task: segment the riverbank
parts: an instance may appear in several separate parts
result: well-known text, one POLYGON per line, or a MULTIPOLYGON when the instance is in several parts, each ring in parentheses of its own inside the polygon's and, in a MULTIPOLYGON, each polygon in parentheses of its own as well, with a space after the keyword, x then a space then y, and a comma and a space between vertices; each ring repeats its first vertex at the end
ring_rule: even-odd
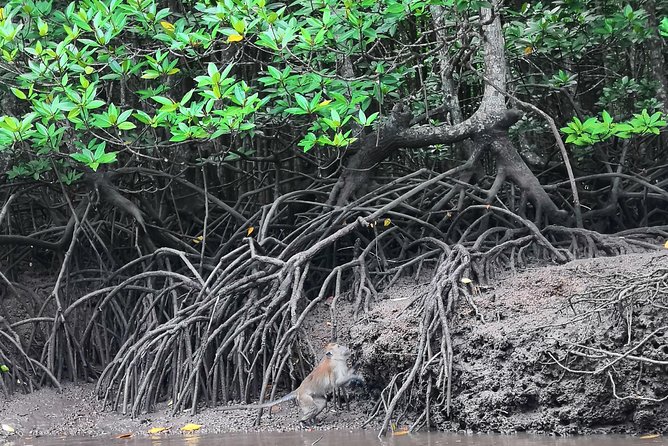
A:
MULTIPOLYGON (((668 386, 668 329, 668 307, 667 296, 668 256, 663 252, 573 261, 565 265, 535 268, 507 275, 490 284, 474 286, 473 307, 462 301, 453 325, 454 356, 452 414, 449 418, 437 411, 431 415, 432 427, 455 432, 525 432, 562 435, 602 433, 649 434, 668 434, 668 386)), ((146 436, 151 428, 170 428, 167 433, 180 434, 180 428, 190 423, 200 425, 198 434, 300 430, 298 408, 289 402, 264 413, 260 426, 254 426, 257 410, 222 411, 205 407, 196 416, 186 412, 173 416, 166 402, 154 412, 134 419, 118 413, 105 411, 94 393, 94 384, 66 384, 61 394, 47 387, 32 394, 15 394, 0 403, 0 422, 14 429, 16 435, 31 436, 146 436)), ((349 411, 324 411, 315 430, 361 430, 382 389, 396 372, 411 367, 416 329, 407 306, 428 286, 425 280, 405 280, 384 292, 369 313, 355 322, 351 303, 339 302, 337 322, 340 342, 350 345, 369 386, 365 391, 356 391, 349 411)), ((308 341, 315 347, 328 343, 331 330, 329 301, 315 308, 305 326, 308 341)), ((382 413, 365 427, 374 433, 379 429, 382 413)), ((404 429, 411 421, 409 413, 396 429, 404 429)))
MULTIPOLYGON (((62 393, 47 387, 31 394, 15 394, 6 401, 0 402, 0 423, 13 427, 17 435, 26 436, 117 436, 130 433, 134 436, 148 435, 149 429, 163 427, 170 428, 161 434, 181 434, 180 428, 190 423, 202 426, 196 432, 200 434, 216 434, 233 432, 284 431, 302 430, 298 422, 300 410, 289 402, 274 409, 270 415, 266 409, 259 426, 254 426, 257 410, 220 411, 215 408, 204 408, 199 414, 191 415, 187 412, 172 416, 169 408, 165 405, 153 413, 147 414, 134 419, 115 412, 105 411, 100 400, 96 397, 93 384, 65 384, 62 393)), ((366 419, 363 412, 367 405, 351 402, 351 412, 326 411, 320 416, 318 424, 312 430, 359 430, 366 419)), ((377 428, 377 424, 371 424, 370 429, 377 428)), ((4 435, 0 431, 0 439, 4 435)))

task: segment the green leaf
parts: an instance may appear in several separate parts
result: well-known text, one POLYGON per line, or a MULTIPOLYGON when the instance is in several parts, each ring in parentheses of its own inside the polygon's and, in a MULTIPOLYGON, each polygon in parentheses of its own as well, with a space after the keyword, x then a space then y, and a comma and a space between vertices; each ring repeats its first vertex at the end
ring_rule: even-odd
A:
POLYGON ((308 103, 307 99, 302 95, 296 92, 295 97, 295 98, 300 108, 306 111, 308 111, 309 110, 308 103))
POLYGON ((135 127, 137 126, 133 123, 128 121, 126 121, 117 125, 117 128, 121 130, 129 130, 137 128, 135 127))
POLYGON ((110 152, 104 154, 100 157, 96 159, 97 162, 101 164, 107 164, 112 163, 116 161, 116 156, 117 152, 110 152))
POLYGON ((662 36, 667 37, 668 37, 668 17, 663 17, 663 18, 660 23, 659 28, 659 32, 662 36))
POLYGON ((20 99, 25 100, 27 99, 27 96, 21 90, 12 87, 11 90, 14 95, 20 99))
POLYGON ((174 104, 174 103, 171 99, 161 96, 152 96, 151 99, 163 105, 169 106, 174 104))
POLYGON ((70 154, 70 157, 82 163, 87 164, 90 162, 92 162, 92 158, 82 153, 72 153, 74 154, 70 154))
POLYGON ((94 109, 101 107, 105 105, 105 102, 101 100, 95 100, 88 102, 85 106, 85 108, 89 110, 94 109))
POLYGON ((281 79, 281 72, 276 68, 272 66, 267 66, 267 71, 270 76, 275 79, 281 79))
POLYGON ((160 75, 160 73, 158 71, 154 70, 145 70, 141 77, 143 79, 147 79, 149 80, 158 78, 160 75))
POLYGON ((0 364, 0 372, 7 373, 10 371, 9 367, 4 364, 0 364))

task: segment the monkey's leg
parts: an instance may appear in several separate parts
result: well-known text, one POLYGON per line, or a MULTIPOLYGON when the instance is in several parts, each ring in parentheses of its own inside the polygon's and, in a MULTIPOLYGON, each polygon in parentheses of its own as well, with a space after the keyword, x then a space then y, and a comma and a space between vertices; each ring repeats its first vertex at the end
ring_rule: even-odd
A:
POLYGON ((309 395, 302 395, 299 399, 299 403, 304 414, 300 421, 301 424, 305 425, 314 424, 316 416, 322 412, 326 405, 326 399, 323 397, 318 397, 314 398, 309 395))
POLYGON ((315 414, 314 416, 313 414, 313 421, 315 424, 315 419, 325 408, 327 404, 327 401, 325 397, 321 397, 319 398, 314 398, 314 403, 316 404, 317 410, 315 414))

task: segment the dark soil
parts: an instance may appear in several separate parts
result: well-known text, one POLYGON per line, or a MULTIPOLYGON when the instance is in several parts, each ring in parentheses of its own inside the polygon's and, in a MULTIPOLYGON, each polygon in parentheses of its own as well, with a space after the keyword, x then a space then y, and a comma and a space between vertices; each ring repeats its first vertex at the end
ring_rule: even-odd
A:
MULTIPOLYGON (((444 413, 432 413, 431 417, 438 429, 480 432, 525 432, 559 434, 668 432, 668 254, 654 253, 574 261, 562 266, 541 267, 505 277, 483 291, 477 290, 474 301, 485 322, 465 303, 460 303, 457 320, 453 322, 454 363, 452 416, 448 420, 444 413), (598 373, 592 373, 617 357, 599 351, 625 353, 655 330, 659 331, 632 354, 651 359, 664 365, 625 359, 598 373), (599 349, 587 351, 591 359, 567 353, 574 343, 599 349), (615 382, 618 396, 614 395, 608 370, 615 382), (665 399, 659 403, 641 398, 665 399), (662 277, 662 287, 652 281, 662 277)), ((361 360, 371 383, 384 386, 395 371, 407 369, 413 362, 417 317, 408 307, 411 300, 397 301, 401 297, 420 295, 422 285, 404 283, 390 291, 368 317, 352 327, 353 344, 362 354, 361 360)))
MULTIPOLYGON (((434 427, 446 430, 488 432, 530 432, 567 434, 590 433, 668 433, 668 402, 643 401, 636 397, 659 399, 668 395, 668 366, 656 363, 668 361, 668 330, 660 331, 633 353, 634 357, 650 358, 654 363, 624 358, 599 373, 580 374, 573 371, 595 371, 616 357, 588 350, 589 357, 573 354, 573 343, 622 354, 660 327, 668 326, 668 290, 638 286, 668 272, 668 255, 654 253, 576 261, 560 266, 542 267, 507 276, 481 291, 476 286, 474 300, 485 323, 467 303, 461 302, 452 325, 455 348, 453 386, 453 412, 449 420, 443 413, 430 414, 434 427), (613 394, 610 376, 615 380, 617 396, 613 394), (600 309, 603 303, 615 302, 600 309)), ((315 351, 330 341, 333 321, 340 341, 349 344, 355 353, 354 360, 367 379, 369 392, 354 390, 351 411, 326 412, 315 429, 359 429, 370 414, 380 392, 396 372, 408 369, 413 363, 418 315, 411 304, 427 288, 428 276, 417 281, 407 280, 382 293, 381 298, 368 314, 354 320, 350 303, 339 301, 336 321, 330 320, 330 300, 316 308, 305 325, 306 337, 315 351)), ((15 394, 0 404, 0 423, 11 425, 22 435, 109 435, 127 432, 143 433, 155 426, 172 427, 172 432, 189 422, 203 425, 200 433, 210 433, 299 429, 297 408, 287 403, 269 415, 266 411, 260 428, 253 426, 256 410, 223 412, 211 407, 192 417, 187 413, 172 417, 167 406, 137 419, 103 411, 91 384, 77 385, 69 384, 61 394, 47 388, 29 395, 15 394)), ((378 419, 367 428, 378 429, 378 419)), ((410 412, 400 426, 410 422, 410 412)))

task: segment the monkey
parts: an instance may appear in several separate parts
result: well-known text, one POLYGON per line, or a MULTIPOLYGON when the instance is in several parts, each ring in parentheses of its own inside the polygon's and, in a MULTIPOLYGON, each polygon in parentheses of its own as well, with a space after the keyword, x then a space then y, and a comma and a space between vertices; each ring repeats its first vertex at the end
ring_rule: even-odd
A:
POLYGON ((329 343, 325 348, 325 354, 323 358, 310 374, 304 379, 298 388, 279 399, 267 403, 252 405, 226 406, 218 409, 222 411, 240 409, 257 409, 268 408, 278 404, 292 400, 296 400, 304 414, 299 421, 304 426, 315 423, 315 418, 325 409, 327 402, 326 395, 354 381, 365 382, 364 378, 348 366, 347 361, 351 353, 348 347, 334 343, 329 343))

